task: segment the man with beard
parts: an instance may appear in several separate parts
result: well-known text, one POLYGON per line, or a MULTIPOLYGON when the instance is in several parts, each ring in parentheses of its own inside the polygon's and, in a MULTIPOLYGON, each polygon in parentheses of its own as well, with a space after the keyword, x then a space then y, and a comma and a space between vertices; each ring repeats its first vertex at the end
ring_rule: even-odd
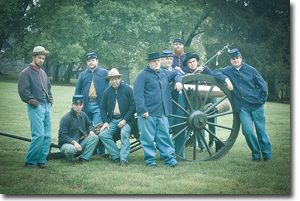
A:
MULTIPOLYGON (((102 123, 102 120, 100 111, 100 107, 103 94, 109 83, 105 76, 109 75, 107 69, 97 68, 98 60, 97 55, 93 52, 86 54, 86 56, 88 69, 87 69, 81 73, 76 84, 75 95, 83 95, 84 101, 83 107, 82 111, 86 113, 89 119, 93 124, 95 126, 100 123, 102 123)), ((104 156, 106 157, 105 153, 105 149, 101 141, 99 141, 98 148, 96 152, 100 156, 104 156)))
POLYGON ((173 44, 173 61, 172 68, 178 69, 179 70, 185 74, 189 73, 189 69, 188 67, 183 65, 183 62, 186 58, 186 54, 184 52, 184 44, 183 39, 175 38, 173 44))
POLYGON ((48 155, 51 142, 51 113, 50 109, 53 103, 53 97, 51 91, 51 84, 48 77, 45 72, 41 67, 45 61, 45 57, 50 55, 49 51, 45 50, 45 48, 41 46, 37 46, 32 50, 34 51, 27 54, 31 55, 33 60, 29 67, 25 68, 20 75, 18 83, 18 90, 20 98, 23 102, 27 103, 27 109, 30 122, 31 132, 32 137, 25 160, 25 167, 32 168, 44 168, 49 167, 45 165, 47 155, 48 155))

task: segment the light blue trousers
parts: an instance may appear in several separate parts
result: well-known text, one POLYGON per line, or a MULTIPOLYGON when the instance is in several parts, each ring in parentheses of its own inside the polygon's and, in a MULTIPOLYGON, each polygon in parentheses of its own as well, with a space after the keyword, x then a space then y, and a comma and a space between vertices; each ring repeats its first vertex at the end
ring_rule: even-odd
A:
POLYGON ((125 161, 127 164, 128 162, 130 151, 130 138, 131 128, 129 124, 128 123, 123 127, 120 129, 118 126, 119 122, 123 119, 112 119, 112 120, 109 124, 109 131, 106 127, 99 135, 99 137, 113 160, 120 158, 120 161, 125 161), (119 149, 113 139, 113 135, 119 130, 120 130, 121 142, 121 148, 119 149))
POLYGON ((51 105, 48 101, 47 98, 44 106, 40 104, 37 108, 33 109, 30 105, 27 105, 27 109, 30 122, 31 131, 32 139, 29 146, 25 160, 25 162, 33 164, 38 163, 45 163, 47 155, 48 155, 51 142, 51 110, 50 112, 51 105))
POLYGON ((242 126, 242 131, 248 145, 252 152, 252 158, 255 159, 261 158, 261 152, 264 159, 268 159, 272 158, 271 148, 271 144, 268 137, 266 126, 266 121, 265 117, 264 106, 262 106, 254 111, 250 112, 248 111, 244 105, 243 105, 239 114, 242 126), (256 129, 257 138, 254 132, 253 123, 253 121, 256 129))
MULTIPOLYGON (((88 102, 88 111, 87 115, 90 121, 92 122, 94 126, 98 124, 103 122, 101 116, 100 111, 100 107, 99 102, 88 102)), ((101 147, 94 151, 98 153, 96 154, 101 154, 105 153, 105 147, 103 146, 99 146, 101 147)), ((98 99, 96 98, 88 98, 91 99, 98 99)))
POLYGON ((174 166, 177 162, 174 155, 174 148, 171 139, 169 135, 169 124, 168 120, 166 116, 150 116, 146 118, 138 116, 138 127, 141 133, 140 142, 143 148, 144 156, 144 160, 146 161, 146 165, 152 165, 156 164, 156 160, 155 156, 157 151, 155 144, 153 140, 155 140, 157 146, 161 154, 164 158, 164 163, 169 166, 174 166))
MULTIPOLYGON (((82 148, 82 153, 79 157, 89 161, 92 154, 99 140, 98 136, 96 135, 91 135, 93 136, 85 137, 80 143, 80 144, 82 148)), ((62 153, 66 156, 68 161, 74 161, 74 156, 77 152, 77 150, 73 144, 69 143, 64 143, 60 149, 61 153, 62 153)))

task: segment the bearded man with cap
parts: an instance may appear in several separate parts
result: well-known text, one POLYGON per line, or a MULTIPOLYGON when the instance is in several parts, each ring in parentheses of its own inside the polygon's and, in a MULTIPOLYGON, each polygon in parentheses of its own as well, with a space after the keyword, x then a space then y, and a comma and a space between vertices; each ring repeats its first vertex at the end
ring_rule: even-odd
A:
MULTIPOLYGON (((97 55, 93 52, 86 55, 88 69, 87 69, 81 73, 76 84, 75 95, 83 95, 84 103, 82 111, 83 111, 88 115, 89 119, 93 124, 95 126, 98 124, 103 122, 101 116, 100 107, 103 94, 106 89, 109 85, 108 80, 104 77, 108 75, 108 70, 104 69, 98 67, 98 59, 97 55)), ((101 141, 99 141, 98 148, 94 153, 96 153, 100 156, 105 156, 105 149, 101 141)))
POLYGON ((18 87, 19 96, 23 102, 27 103, 27 109, 30 122, 31 131, 32 139, 29 146, 25 160, 25 167, 34 168, 42 168, 49 167, 45 165, 47 155, 48 155, 51 142, 51 107, 53 103, 53 97, 51 91, 51 84, 49 79, 46 73, 41 67, 45 61, 45 57, 50 55, 49 51, 45 50, 45 48, 41 46, 38 46, 33 49, 33 51, 27 53, 31 55, 33 60, 28 67, 23 70, 19 76, 18 87))
POLYGON ((82 95, 74 95, 72 101, 72 107, 71 111, 66 114, 61 118, 60 123, 58 137, 58 146, 60 150, 65 156, 66 161, 70 162, 74 162, 74 156, 76 153, 80 154, 79 162, 82 163, 88 162, 99 140, 98 136, 94 132, 95 130, 91 122, 86 114, 82 110, 84 103, 84 99, 82 95))
POLYGON ((183 64, 183 60, 184 61, 186 57, 186 53, 184 51, 184 43, 183 39, 177 38, 175 38, 173 42, 173 59, 172 68, 178 69, 184 73, 188 73, 189 70, 188 67, 183 64))
POLYGON ((270 140, 269 140, 266 127, 266 121, 264 109, 264 104, 267 99, 267 88, 264 80, 255 68, 243 62, 241 54, 238 49, 232 49, 229 53, 230 61, 232 65, 224 68, 213 71, 212 76, 226 83, 233 96, 234 105, 234 109, 239 115, 241 121, 243 134, 249 147, 252 152, 252 160, 255 162, 259 162, 262 156, 265 162, 270 161, 272 157, 270 140), (253 122, 255 126, 257 137, 254 132, 253 122))
MULTIPOLYGON (((200 65, 198 65, 199 57, 199 55, 192 53, 194 52, 190 52, 186 54, 186 58, 183 62, 183 66, 184 65, 188 66, 189 70, 189 73, 186 74, 188 74, 195 73, 211 75, 212 72, 210 68, 206 66, 200 65)), ((206 152, 204 140, 201 136, 200 133, 197 133, 197 136, 198 146, 200 149, 200 153, 206 152)), ((213 149, 213 146, 215 139, 212 135, 209 135, 209 141, 208 145, 209 149, 213 149)), ((217 98, 214 97, 207 99, 207 103, 211 103, 213 104, 217 102, 217 98)), ((216 135, 216 130, 215 126, 211 125, 209 125, 209 130, 216 135)), ((217 122, 217 118, 212 118, 207 120, 210 122, 216 124, 217 122)), ((199 85, 210 85, 210 84, 204 81, 200 81, 199 85)), ((201 131, 203 137, 205 137, 205 133, 203 129, 201 131)))
POLYGON ((174 155, 174 148, 169 133, 169 123, 167 118, 172 112, 172 105, 170 87, 169 83, 171 80, 175 82, 175 90, 180 91, 182 90, 182 77, 175 72, 169 71, 163 71, 161 68, 161 56, 160 52, 154 52, 149 54, 147 59, 148 63, 147 67, 138 74, 134 82, 133 96, 135 101, 138 118, 138 127, 141 133, 140 140, 144 153, 144 159, 146 162, 146 166, 157 167, 155 155, 157 151, 156 144, 162 156, 164 156, 164 163, 169 166, 174 167, 178 165, 174 155), (156 145, 153 140, 155 139, 156 145))
POLYGON ((104 78, 109 79, 111 86, 106 89, 103 95, 101 106, 101 116, 103 120, 103 125, 100 131, 99 137, 110 155, 114 163, 120 163, 121 166, 127 166, 130 152, 130 136, 132 127, 135 123, 135 119, 134 115, 136 111, 135 105, 133 97, 133 91, 132 87, 124 82, 121 82, 121 75, 116 68, 112 68, 108 74, 109 75, 104 78), (121 145, 120 150, 114 141, 112 136, 118 131, 120 131, 121 141, 121 145))

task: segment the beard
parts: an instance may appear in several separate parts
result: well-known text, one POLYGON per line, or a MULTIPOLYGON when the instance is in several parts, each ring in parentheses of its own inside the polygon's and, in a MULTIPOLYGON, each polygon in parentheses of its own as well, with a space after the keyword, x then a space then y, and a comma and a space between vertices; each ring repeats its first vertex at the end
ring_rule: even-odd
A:
POLYGON ((180 56, 183 52, 183 48, 175 48, 177 49, 173 49, 173 51, 176 55, 180 56))

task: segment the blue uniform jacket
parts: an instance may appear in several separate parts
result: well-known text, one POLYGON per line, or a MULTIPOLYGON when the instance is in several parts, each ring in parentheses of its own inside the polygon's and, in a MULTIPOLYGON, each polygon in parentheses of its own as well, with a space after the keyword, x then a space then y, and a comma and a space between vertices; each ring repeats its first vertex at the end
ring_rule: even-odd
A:
POLYGON ((41 104, 45 105, 45 98, 47 98, 49 103, 52 105, 53 103, 53 97, 51 91, 51 84, 49 79, 44 70, 40 68, 36 67, 31 64, 20 73, 18 84, 18 89, 19 95, 22 101, 28 104, 34 108, 38 107, 40 103, 41 104))
POLYGON ((97 67, 93 72, 89 69, 86 70, 81 73, 76 84, 75 95, 83 95, 84 99, 84 103, 82 111, 86 112, 87 114, 88 110, 88 99, 90 87, 91 87, 92 79, 94 80, 94 84, 98 100, 99 105, 101 105, 101 102, 103 94, 105 90, 109 85, 109 81, 104 77, 108 75, 108 71, 105 69, 101 69, 97 67))
POLYGON ((164 115, 167 116, 172 113, 172 105, 170 87, 169 83, 172 79, 175 83, 182 81, 182 77, 174 71, 165 71, 160 68, 157 72, 153 70, 148 66, 140 72, 135 79, 134 84, 133 94, 136 106, 137 115, 141 115, 148 112, 150 116, 160 116, 164 115))
POLYGON ((183 62, 186 58, 186 53, 184 53, 180 56, 173 54, 173 59, 172 68, 175 68, 176 66, 181 67, 181 68, 184 73, 188 73, 189 71, 189 67, 183 65, 183 62))
POLYGON ((60 123, 58 137, 58 143, 59 149, 64 143, 69 143, 74 140, 80 138, 81 135, 87 136, 87 132, 88 133, 91 131, 95 131, 93 126, 91 122, 89 121, 88 117, 85 113, 81 111, 78 119, 77 116, 75 112, 72 107, 70 112, 67 113, 61 118, 60 123))
POLYGON ((253 111, 257 109, 263 105, 267 99, 267 90, 266 83, 258 72, 255 68, 247 64, 242 62, 242 67, 238 70, 232 66, 228 66, 222 69, 219 69, 212 72, 212 76, 222 81, 226 81, 224 80, 228 77, 233 85, 233 89, 232 94, 233 92, 234 109, 236 112, 240 112, 243 105, 243 103, 248 111, 253 111))
POLYGON ((134 115, 136 111, 136 108, 133 97, 133 91, 132 87, 124 82, 120 82, 120 84, 117 90, 117 94, 115 93, 115 89, 111 86, 105 90, 102 100, 100 109, 101 113, 101 117, 104 123, 112 121, 112 117, 116 102, 116 98, 118 101, 119 107, 121 114, 122 118, 132 127, 135 123, 135 119, 134 115))

